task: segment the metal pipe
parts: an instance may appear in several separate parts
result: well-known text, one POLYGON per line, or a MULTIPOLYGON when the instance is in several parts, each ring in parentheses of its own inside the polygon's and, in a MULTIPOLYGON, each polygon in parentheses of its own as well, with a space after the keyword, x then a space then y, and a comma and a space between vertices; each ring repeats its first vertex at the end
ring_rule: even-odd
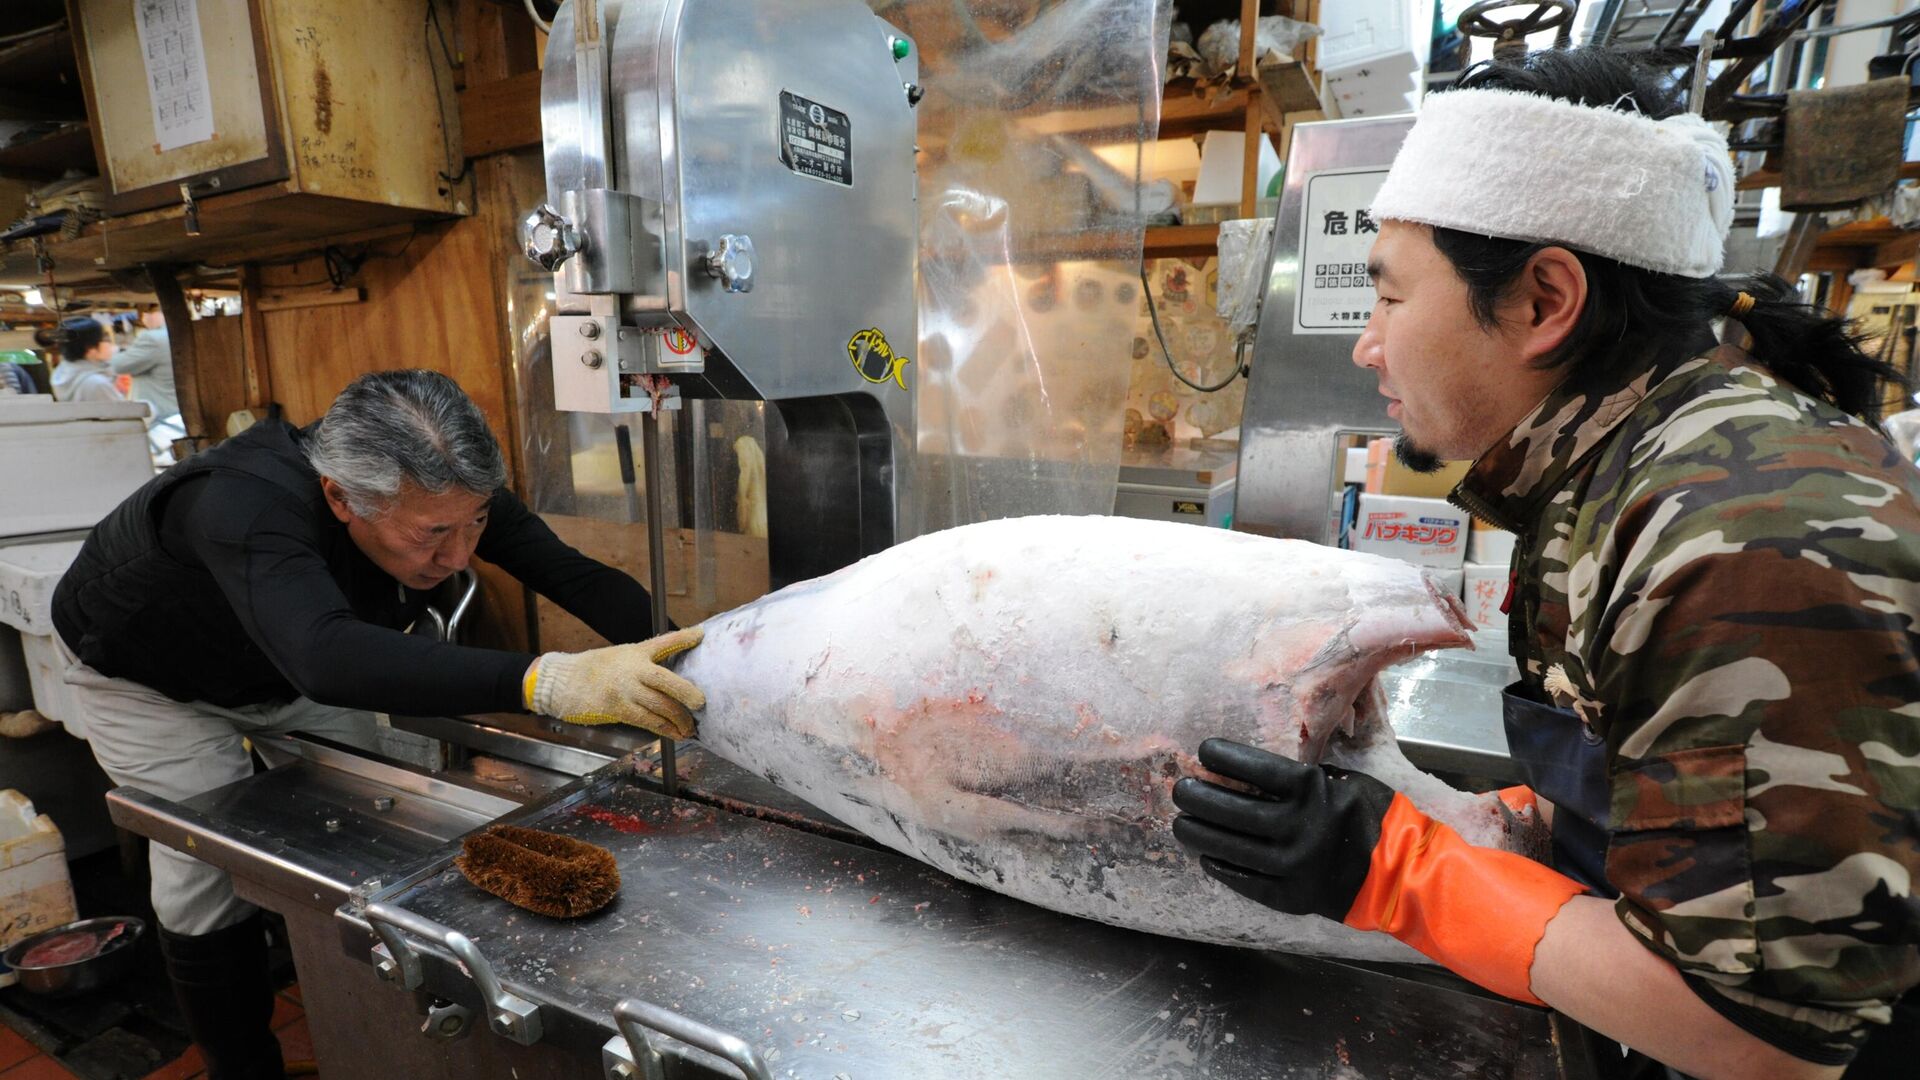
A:
POLYGON ((1883 19, 1859 23, 1801 30, 1794 33, 1793 40, 1798 41, 1818 39, 1883 28, 1900 28, 1920 18, 1920 9, 1883 19))
MULTIPOLYGON (((642 457, 645 491, 653 633, 657 635, 667 632, 669 624, 666 603, 668 585, 666 572, 664 516, 658 415, 656 409, 650 408, 641 413, 642 457)), ((675 743, 663 735, 659 740, 663 790, 670 798, 677 795, 675 743)))

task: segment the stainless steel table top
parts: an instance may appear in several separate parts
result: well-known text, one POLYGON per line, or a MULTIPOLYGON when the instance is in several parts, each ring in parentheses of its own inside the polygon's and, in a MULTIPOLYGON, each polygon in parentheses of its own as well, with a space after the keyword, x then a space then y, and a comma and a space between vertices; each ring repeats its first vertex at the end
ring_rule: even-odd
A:
MULTIPOLYGON (((443 858, 369 898, 398 906, 472 938, 507 989, 539 1004, 546 1038, 589 1048, 608 1038, 615 1002, 635 996, 740 1036, 758 1047, 777 1077, 861 1080, 931 1077, 1212 1077, 1228 1080, 1289 1077, 1541 1077, 1561 1075, 1548 1013, 1487 996, 1434 969, 1355 965, 1179 941, 1062 916, 961 883, 905 857, 655 793, 629 761, 594 775, 544 805, 527 807, 509 819, 607 846, 619 860, 622 890, 609 908, 568 922, 529 914, 474 888, 443 858)), ((451 957, 421 943, 433 993, 474 996, 451 957)), ((342 908, 344 945, 364 958, 370 939, 354 907, 342 908)))

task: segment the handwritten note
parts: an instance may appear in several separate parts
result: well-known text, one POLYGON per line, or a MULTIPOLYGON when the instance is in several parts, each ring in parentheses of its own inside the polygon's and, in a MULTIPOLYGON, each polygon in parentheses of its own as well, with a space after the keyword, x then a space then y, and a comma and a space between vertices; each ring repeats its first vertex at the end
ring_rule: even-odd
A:
POLYGON ((197 10, 197 0, 135 0, 137 26, 153 112, 157 147, 164 151, 211 139, 214 134, 213 110, 197 10))

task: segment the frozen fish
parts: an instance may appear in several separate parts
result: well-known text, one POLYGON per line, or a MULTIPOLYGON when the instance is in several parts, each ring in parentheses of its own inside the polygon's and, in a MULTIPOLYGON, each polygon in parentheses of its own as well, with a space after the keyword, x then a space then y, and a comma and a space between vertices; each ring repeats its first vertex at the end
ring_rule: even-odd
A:
POLYGON ((1202 873, 1171 836, 1171 785, 1182 775, 1205 775, 1192 755, 1203 738, 1220 735, 1305 761, 1328 761, 1375 775, 1477 844, 1519 847, 1494 796, 1462 793, 1410 765, 1394 741, 1375 680, 1381 669, 1429 649, 1471 645, 1460 604, 1410 564, 1321 546, 1188 525, 1109 517, 1036 517, 989 522, 926 535, 708 620, 703 643, 676 666, 707 692, 707 707, 697 715, 700 744, 895 849, 967 881, 1058 911, 1154 933, 1219 943, 1374 959, 1421 959, 1387 935, 1358 933, 1324 919, 1281 915, 1241 897, 1202 873))

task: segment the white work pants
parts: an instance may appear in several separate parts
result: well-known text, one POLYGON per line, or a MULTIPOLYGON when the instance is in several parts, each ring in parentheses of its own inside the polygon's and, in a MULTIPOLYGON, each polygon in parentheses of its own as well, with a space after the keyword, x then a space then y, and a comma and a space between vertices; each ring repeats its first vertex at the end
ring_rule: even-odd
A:
MULTIPOLYGON (((370 733, 376 724, 372 713, 317 704, 303 697, 290 703, 227 708, 201 701, 182 703, 142 684, 101 674, 73 657, 60 643, 72 665, 65 676, 80 709, 79 725, 99 764, 115 784, 134 787, 177 802, 253 775, 253 765, 242 740, 246 735, 299 731, 336 738, 370 733)), ((254 907, 235 896, 227 873, 158 842, 150 844, 151 898, 161 926, 174 934, 202 935, 237 923, 252 914, 254 907)))

